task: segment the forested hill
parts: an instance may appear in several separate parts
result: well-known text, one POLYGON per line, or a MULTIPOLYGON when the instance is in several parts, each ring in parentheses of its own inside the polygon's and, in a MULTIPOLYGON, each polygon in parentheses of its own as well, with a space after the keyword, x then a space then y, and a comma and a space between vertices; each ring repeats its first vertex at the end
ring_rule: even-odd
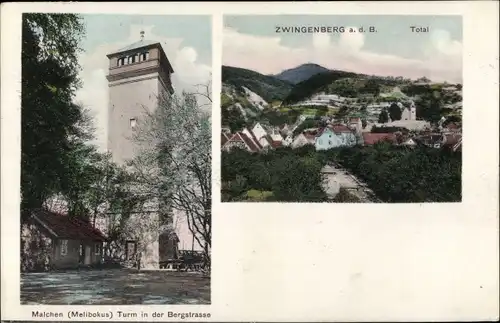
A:
POLYGON ((319 65, 311 63, 306 63, 308 64, 303 64, 294 68, 288 69, 274 76, 281 80, 289 82, 293 84, 297 84, 308 79, 313 76, 317 74, 327 72, 331 70, 319 65))
POLYGON ((287 97, 283 100, 283 104, 293 104, 301 101, 307 98, 320 91, 327 86, 336 81, 345 78, 362 78, 366 77, 365 75, 342 71, 333 70, 315 75, 306 80, 299 83, 291 90, 287 97))
POLYGON ((291 83, 278 79, 272 76, 264 75, 251 70, 241 68, 226 66, 222 66, 222 83, 235 86, 236 88, 245 87, 262 97, 266 102, 271 102, 276 100, 281 101, 289 94, 293 86, 291 83))

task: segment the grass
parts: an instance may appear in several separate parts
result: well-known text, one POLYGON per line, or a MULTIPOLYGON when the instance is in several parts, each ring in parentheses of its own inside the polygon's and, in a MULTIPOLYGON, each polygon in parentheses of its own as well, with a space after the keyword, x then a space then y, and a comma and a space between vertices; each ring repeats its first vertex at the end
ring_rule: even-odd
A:
POLYGON ((273 192, 271 191, 261 191, 253 189, 252 189, 248 191, 247 190, 246 196, 248 200, 259 201, 264 201, 268 199, 269 197, 273 196, 273 192))

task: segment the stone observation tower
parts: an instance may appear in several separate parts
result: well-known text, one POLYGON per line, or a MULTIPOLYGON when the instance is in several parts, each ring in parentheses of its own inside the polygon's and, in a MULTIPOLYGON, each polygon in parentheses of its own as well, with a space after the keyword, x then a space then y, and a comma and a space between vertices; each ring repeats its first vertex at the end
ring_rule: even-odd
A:
MULTIPOLYGON (((138 123, 146 111, 154 111, 158 105, 158 98, 168 94, 172 95, 174 91, 171 81, 171 75, 174 71, 160 43, 155 41, 145 40, 143 31, 140 32, 140 40, 115 52, 108 54, 109 64, 109 72, 107 76, 109 91, 108 116, 108 150, 111 154, 113 161, 119 165, 123 165, 129 160, 133 159, 140 151, 137 143, 133 141, 134 130, 138 127, 138 123)), ((155 225, 148 226, 148 222, 157 223, 158 217, 157 211, 146 213, 142 210, 135 213, 131 217, 127 226, 131 229, 124 248, 125 252, 125 259, 132 263, 139 264, 141 268, 153 269, 159 267, 159 262, 162 257, 159 239, 162 234, 160 228, 155 225)))
POLYGON ((144 32, 141 32, 141 39, 136 42, 113 53, 107 55, 109 62, 109 73, 107 77, 109 89, 108 124, 108 149, 111 153, 114 161, 121 164, 135 156, 134 143, 130 140, 139 118, 144 113, 145 108, 152 112, 158 104, 158 97, 165 94, 174 92, 171 82, 171 75, 174 71, 160 43, 144 39, 144 32))

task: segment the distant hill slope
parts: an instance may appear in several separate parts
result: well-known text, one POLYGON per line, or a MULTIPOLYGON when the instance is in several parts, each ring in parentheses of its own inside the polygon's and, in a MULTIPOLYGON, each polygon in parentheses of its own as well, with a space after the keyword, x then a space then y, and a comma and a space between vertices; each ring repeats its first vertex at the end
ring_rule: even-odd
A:
POLYGON ((301 82, 296 85, 289 94, 283 101, 283 104, 293 104, 301 101, 308 98, 318 92, 322 90, 323 88, 336 81, 345 78, 355 78, 366 77, 366 75, 359 74, 351 72, 339 71, 334 70, 314 75, 308 79, 301 82))
POLYGON ((308 79, 317 74, 327 72, 331 70, 317 64, 309 63, 298 66, 294 68, 288 69, 274 76, 278 79, 294 84, 297 84, 308 79))
POLYGON ((239 88, 245 87, 264 99, 265 101, 270 102, 277 100, 281 101, 287 96, 292 89, 293 85, 288 82, 278 79, 272 76, 264 75, 254 71, 246 69, 227 66, 222 66, 222 83, 239 88))

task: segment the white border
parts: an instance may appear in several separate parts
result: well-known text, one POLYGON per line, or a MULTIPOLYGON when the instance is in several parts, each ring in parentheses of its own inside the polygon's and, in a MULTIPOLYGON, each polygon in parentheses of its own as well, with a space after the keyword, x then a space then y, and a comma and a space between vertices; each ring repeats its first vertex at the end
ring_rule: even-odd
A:
POLYGON ((229 3, 14 3, 2 4, 1 163, 2 320, 32 320, 31 311, 45 309, 66 311, 72 309, 110 310, 189 311, 211 312, 211 321, 252 320, 306 321, 437 320, 485 320, 498 318, 499 303, 498 254, 498 2, 469 1, 471 2, 349 2, 229 3), (211 306, 19 306, 19 271, 20 113, 20 75, 21 15, 22 11, 147 14, 213 14, 213 88, 214 92, 213 123, 213 199, 213 257, 211 306), (221 204, 219 189, 220 135, 219 104, 221 49, 222 14, 362 14, 463 15, 464 41, 464 108, 463 202, 459 204, 393 205, 221 204))

